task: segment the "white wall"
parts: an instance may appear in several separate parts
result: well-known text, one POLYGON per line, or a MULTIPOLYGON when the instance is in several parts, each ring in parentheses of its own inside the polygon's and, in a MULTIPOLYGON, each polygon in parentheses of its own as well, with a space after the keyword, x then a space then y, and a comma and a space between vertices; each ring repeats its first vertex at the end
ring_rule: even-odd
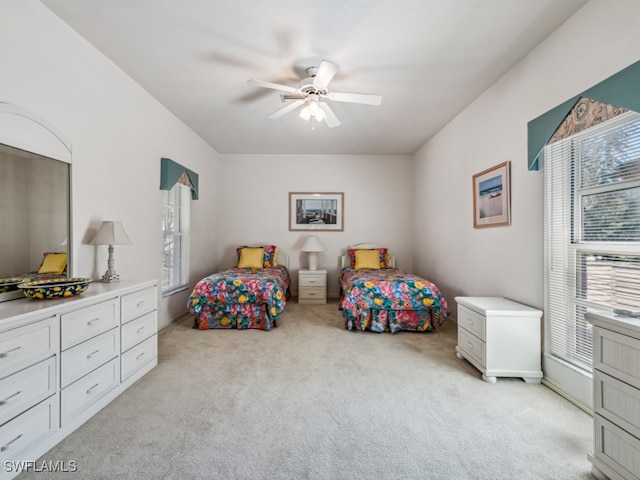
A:
MULTIPOLYGON (((192 284, 216 263, 217 241, 215 234, 217 217, 218 154, 138 85, 36 0, 4 0, 0 5, 0 63, 0 100, 26 108, 53 124, 73 145, 73 165, 72 182, 74 275, 99 278, 106 269, 106 248, 88 245, 102 220, 121 220, 134 245, 116 247, 116 269, 122 278, 144 280, 161 277, 162 244, 161 226, 162 208, 159 181, 160 157, 167 156, 200 174, 200 200, 192 202, 192 231, 194 238, 191 247, 192 284)), ((160 325, 164 326, 186 309, 187 291, 160 301, 160 325)))
POLYGON ((386 246, 396 255, 400 268, 413 269, 412 238, 414 219, 411 182, 413 157, 404 155, 222 155, 221 175, 225 180, 221 188, 223 210, 218 234, 222 269, 236 262, 235 246, 257 242, 269 242, 279 246, 289 253, 292 278, 292 291, 297 294, 297 269, 308 267, 306 255, 300 250, 305 237, 316 234, 326 249, 318 258, 319 267, 328 269, 328 295, 338 297, 339 255, 346 253, 346 247, 355 243, 370 242, 386 246), (288 222, 289 192, 344 192, 344 232, 290 232, 288 222))
MULTIPOLYGON (((435 280, 455 310, 454 295, 484 296, 504 296, 542 309, 544 304, 543 211, 543 173, 527 171, 527 122, 640 59, 640 3, 636 0, 592 0, 541 45, 480 97, 416 153, 414 183, 416 208, 424 210, 423 220, 414 231, 417 273, 435 280), (512 226, 473 230, 472 176, 505 160, 511 160, 512 226)), ((590 403, 589 392, 582 392, 587 399, 580 399, 585 405, 590 403)))
POLYGON ((449 295, 502 295, 542 309, 543 303, 543 192, 542 172, 527 171, 527 123, 548 110, 640 59, 638 39, 640 34, 640 3, 635 0, 592 0, 533 52, 472 104, 416 153, 414 183, 416 209, 424 211, 422 222, 417 222, 414 234, 416 249, 416 268, 419 273, 435 280, 449 295), (472 175, 506 160, 511 160, 512 226, 478 229, 473 229, 472 175))

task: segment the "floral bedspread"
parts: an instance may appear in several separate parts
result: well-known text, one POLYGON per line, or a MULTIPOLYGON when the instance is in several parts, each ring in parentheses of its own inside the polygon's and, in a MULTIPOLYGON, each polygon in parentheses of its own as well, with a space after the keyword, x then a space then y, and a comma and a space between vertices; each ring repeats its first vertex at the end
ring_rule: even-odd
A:
POLYGON ((266 330, 278 325, 278 318, 285 306, 290 280, 288 271, 283 265, 255 270, 251 269, 231 268, 211 275, 199 281, 188 299, 187 309, 196 316, 195 326, 200 329, 221 328, 236 328, 241 329, 256 328, 266 330))
POLYGON ((401 330, 424 331, 432 330, 434 325, 441 326, 450 314, 446 300, 434 284, 422 278, 394 268, 384 268, 377 270, 357 270, 353 268, 344 268, 340 275, 341 298, 340 305, 342 309, 346 328, 363 330, 367 329, 378 332, 389 331, 394 333, 401 330))

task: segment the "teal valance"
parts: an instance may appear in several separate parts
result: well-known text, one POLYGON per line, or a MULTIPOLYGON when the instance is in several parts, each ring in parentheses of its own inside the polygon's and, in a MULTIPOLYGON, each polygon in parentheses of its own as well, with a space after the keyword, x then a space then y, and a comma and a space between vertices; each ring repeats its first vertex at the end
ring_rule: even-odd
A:
POLYGON ((198 174, 184 167, 171 159, 162 157, 161 162, 160 189, 163 190, 170 190, 177 183, 183 184, 191 188, 192 199, 198 199, 198 174))
POLYGON ((554 134, 556 130, 580 98, 587 97, 605 103, 635 111, 640 113, 640 61, 639 61, 552 109, 528 123, 528 170, 539 170, 539 157, 544 147, 554 134))

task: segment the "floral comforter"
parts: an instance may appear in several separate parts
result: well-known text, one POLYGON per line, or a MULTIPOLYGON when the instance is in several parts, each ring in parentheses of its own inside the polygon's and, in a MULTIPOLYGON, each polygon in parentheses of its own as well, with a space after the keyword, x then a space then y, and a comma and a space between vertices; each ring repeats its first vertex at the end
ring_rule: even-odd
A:
POLYGON ((353 268, 344 268, 340 275, 341 298, 340 303, 345 321, 345 327, 349 329, 370 330, 377 332, 391 331, 393 333, 403 330, 418 331, 431 331, 433 327, 442 325, 450 313, 446 300, 434 284, 422 278, 394 268, 383 268, 379 270, 357 270, 353 268))
POLYGON ((245 329, 254 328, 268 330, 278 326, 278 319, 285 306, 290 280, 288 271, 283 265, 255 270, 251 269, 231 268, 214 274, 199 281, 188 299, 188 310, 196 316, 194 327, 201 329, 220 328, 232 328, 245 329))

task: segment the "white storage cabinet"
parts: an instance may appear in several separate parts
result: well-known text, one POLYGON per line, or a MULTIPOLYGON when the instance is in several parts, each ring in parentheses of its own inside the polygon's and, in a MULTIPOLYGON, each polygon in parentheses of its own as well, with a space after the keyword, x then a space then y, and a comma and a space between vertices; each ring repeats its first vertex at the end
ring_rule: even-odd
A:
POLYGON ((540 383, 542 377, 541 362, 541 311, 501 297, 455 297, 458 307, 458 344, 456 348, 456 354, 458 358, 467 360, 481 372, 483 381, 495 383, 498 377, 521 377, 526 383, 540 383))

